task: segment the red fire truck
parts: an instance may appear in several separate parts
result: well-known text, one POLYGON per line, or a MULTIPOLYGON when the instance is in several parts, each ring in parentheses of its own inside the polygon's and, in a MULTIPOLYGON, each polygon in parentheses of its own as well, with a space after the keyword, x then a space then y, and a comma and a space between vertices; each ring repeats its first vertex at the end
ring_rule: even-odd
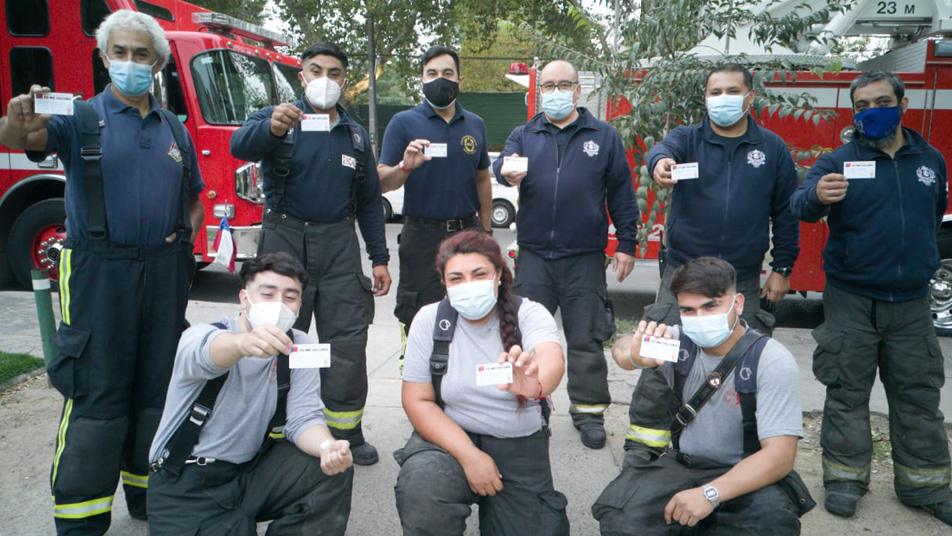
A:
MULTIPOLYGON (((227 217, 235 236, 239 259, 254 256, 263 202, 258 164, 235 160, 228 151, 231 134, 252 112, 264 106, 296 99, 300 60, 279 53, 275 47, 293 44, 275 32, 177 0, 3 0, 0 15, 0 94, 4 114, 7 102, 36 83, 86 99, 100 92, 110 82, 99 56, 94 32, 104 17, 118 9, 133 9, 155 17, 166 32, 172 52, 169 62, 154 78, 153 92, 163 106, 177 114, 192 135, 206 189, 203 195, 207 225, 197 236, 195 254, 200 263, 210 262, 219 219, 227 217)), ((65 237, 64 184, 63 166, 55 154, 38 164, 29 161, 24 154, 0 147, 0 282, 14 280, 28 288, 31 268, 47 268, 55 281, 57 254, 65 237)))
MULTIPOLYGON (((952 163, 952 5, 936 0, 901 0, 897 2, 859 0, 850 11, 837 15, 823 30, 838 36, 890 35, 890 49, 885 54, 860 63, 844 61, 844 70, 819 76, 806 70, 799 72, 794 84, 767 84, 775 92, 793 94, 808 93, 817 99, 814 107, 835 110, 838 114, 832 122, 821 121, 817 126, 790 118, 783 120, 764 111, 756 116, 758 123, 782 136, 791 147, 806 149, 817 145, 832 150, 850 141, 853 131, 849 84, 863 70, 885 70, 897 73, 905 83, 909 106, 902 124, 918 131, 952 163)), ((938 235, 941 265, 931 282, 930 298, 935 328, 940 335, 952 336, 952 203, 938 235)), ((791 277, 791 292, 823 291, 826 276, 822 269, 822 253, 829 231, 824 221, 813 224, 801 223, 801 251, 791 277)), ((697 51, 720 50, 724 53, 743 54, 749 59, 767 55, 750 43, 736 37, 725 47, 725 39, 713 37, 698 46, 697 51)), ((816 65, 823 60, 823 50, 780 51, 786 62, 816 65)), ((647 257, 656 259, 665 223, 662 216, 648 233, 647 257)), ((606 118, 629 113, 631 107, 624 99, 616 109, 596 101, 594 93, 587 98, 588 107, 604 111, 606 118)), ((537 112, 536 68, 520 81, 530 89, 527 98, 529 119, 537 112)), ((787 0, 773 5, 780 16, 803 0, 787 0)), ((614 235, 610 235, 607 253, 612 254, 617 244, 614 235)), ((746 35, 746 29, 738 29, 737 36, 746 35)), ((637 188, 641 179, 636 175, 633 179, 637 188)), ((823 0, 807 0, 812 4, 821 4, 823 0)), ((655 193, 649 190, 649 206, 655 193)))

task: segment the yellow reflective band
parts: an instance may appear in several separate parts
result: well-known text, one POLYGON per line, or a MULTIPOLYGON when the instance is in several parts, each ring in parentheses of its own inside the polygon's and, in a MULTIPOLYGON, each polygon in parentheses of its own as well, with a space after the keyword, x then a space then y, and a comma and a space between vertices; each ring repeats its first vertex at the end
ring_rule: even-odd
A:
POLYGON ((362 417, 363 409, 355 411, 345 412, 336 412, 325 408, 325 421, 329 427, 342 430, 353 429, 359 425, 362 417))
POLYGON ((51 480, 51 488, 56 486, 55 485, 58 469, 61 456, 65 448, 66 433, 68 428, 69 420, 73 403, 73 399, 68 399, 64 407, 63 414, 59 428, 57 439, 57 448, 54 459, 53 470, 51 480))
POLYGON ((71 324, 70 305, 70 294, 69 281, 71 274, 71 264, 72 250, 67 248, 62 250, 59 269, 60 287, 60 295, 61 317, 65 324, 71 324))
POLYGON ((120 471, 122 482, 125 486, 126 485, 142 488, 148 488, 148 475, 137 475, 130 473, 126 471, 120 471))
POLYGON ((602 414, 608 408, 608 404, 592 405, 572 404, 569 409, 570 414, 602 414))
POLYGON ((870 473, 871 467, 869 463, 859 468, 851 467, 831 461, 824 456, 822 460, 823 475, 824 481, 860 481, 868 483, 870 480, 870 473))
POLYGON ((640 427, 630 424, 626 439, 647 445, 653 447, 658 447, 662 448, 667 446, 671 440, 671 435, 670 430, 653 429, 640 427))
POLYGON ((285 437, 285 436, 282 431, 282 433, 269 433, 269 438, 272 439, 278 440, 286 438, 285 437))
POLYGON ((949 485, 952 480, 950 477, 950 468, 948 466, 936 469, 916 469, 905 466, 898 463, 894 463, 894 473, 897 481, 902 484, 913 487, 926 487, 945 486, 949 485))
POLYGON ((110 511, 112 506, 114 495, 106 497, 78 503, 58 505, 54 505, 54 517, 65 519, 78 519, 90 517, 102 514, 110 511))

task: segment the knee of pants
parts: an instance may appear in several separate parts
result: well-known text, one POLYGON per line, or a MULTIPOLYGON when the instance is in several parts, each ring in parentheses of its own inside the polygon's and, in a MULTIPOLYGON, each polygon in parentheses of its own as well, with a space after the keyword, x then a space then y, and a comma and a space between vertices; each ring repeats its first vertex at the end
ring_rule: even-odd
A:
POLYGON ((464 473, 456 460, 450 455, 440 451, 424 451, 413 455, 405 460, 398 475, 395 491, 397 508, 401 516, 423 515, 439 519, 446 517, 445 509, 447 505, 455 503, 468 505, 472 501, 473 497, 464 473))
POLYGON ((101 420, 79 417, 70 420, 64 417, 66 421, 57 442, 57 448, 53 466, 52 483, 54 494, 58 496, 98 496, 104 493, 112 494, 119 476, 119 463, 128 428, 128 420, 124 418, 101 420))
POLYGON ((715 515, 718 528, 732 534, 774 534, 779 536, 796 535, 800 534, 800 521, 790 496, 776 483, 725 503, 715 515))

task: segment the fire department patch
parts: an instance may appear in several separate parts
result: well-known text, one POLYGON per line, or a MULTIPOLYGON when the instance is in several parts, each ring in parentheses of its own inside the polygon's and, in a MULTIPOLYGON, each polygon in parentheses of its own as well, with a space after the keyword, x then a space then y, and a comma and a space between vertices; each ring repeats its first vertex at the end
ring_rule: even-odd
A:
POLYGON ((766 160, 765 154, 761 150, 755 149, 748 152, 747 159, 748 164, 754 166, 752 167, 758 168, 765 164, 766 160))
POLYGON ((355 158, 345 154, 342 154, 342 166, 348 167, 352 169, 356 169, 356 165, 357 163, 355 158))
POLYGON ((583 152, 590 157, 594 157, 598 155, 599 151, 599 145, 595 142, 590 140, 583 143, 583 152))
POLYGON ((930 168, 926 166, 920 166, 917 170, 917 176, 919 181, 927 186, 930 186, 936 182, 936 176, 935 171, 930 168))
POLYGON ((182 163, 182 158, 181 153, 175 142, 173 142, 170 147, 168 154, 172 159, 178 163, 182 163))
POLYGON ((477 143, 474 137, 470 135, 465 135, 461 140, 461 144, 464 151, 468 154, 475 154, 477 147, 477 143))

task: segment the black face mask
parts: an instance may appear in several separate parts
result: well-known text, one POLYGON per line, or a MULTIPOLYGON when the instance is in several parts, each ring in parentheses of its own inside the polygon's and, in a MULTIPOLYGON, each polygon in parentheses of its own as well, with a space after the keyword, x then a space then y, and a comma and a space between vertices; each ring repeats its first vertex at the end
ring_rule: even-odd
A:
POLYGON ((434 109, 445 109, 454 103, 459 92, 459 82, 446 79, 441 76, 430 81, 423 83, 423 92, 426 99, 434 109))

